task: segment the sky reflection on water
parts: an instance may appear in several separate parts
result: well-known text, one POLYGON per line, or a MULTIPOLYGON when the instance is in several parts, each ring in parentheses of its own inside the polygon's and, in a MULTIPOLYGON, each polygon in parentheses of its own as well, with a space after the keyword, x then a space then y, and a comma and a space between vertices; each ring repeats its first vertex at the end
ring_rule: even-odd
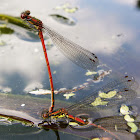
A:
MULTIPOLYGON (((109 68, 122 74, 126 72, 134 76, 140 84, 140 74, 139 70, 140 66, 140 51, 139 47, 140 41, 139 37, 140 33, 139 29, 140 21, 140 11, 137 9, 136 4, 137 1, 131 0, 115 0, 111 1, 109 0, 100 2, 96 0, 92 1, 69 0, 65 1, 65 0, 50 1, 42 0, 38 3, 32 1, 1 0, 0 13, 5 14, 9 14, 15 16, 19 16, 21 12, 28 9, 31 11, 31 15, 41 19, 45 24, 50 26, 65 36, 66 36, 75 42, 82 45, 84 47, 97 55, 101 63, 107 64, 109 68), (59 23, 51 18, 48 14, 53 14, 57 12, 52 8, 56 7, 56 6, 67 2, 71 2, 70 3, 79 7, 78 11, 72 14, 65 14, 77 20, 77 24, 73 26, 69 26, 59 23)), ((25 89, 45 88, 49 88, 49 84, 47 72, 42 49, 40 41, 36 38, 32 40, 24 30, 17 28, 14 35, 1 35, 0 40, 4 41, 6 45, 0 47, 0 87, 3 91, 5 88, 14 94, 24 94, 25 89)), ((52 48, 48 50, 48 54, 50 62, 52 68, 52 72, 56 71, 56 74, 53 74, 55 86, 56 89, 65 87, 68 88, 72 88, 76 85, 82 84, 88 78, 84 75, 86 71, 79 68, 72 63, 59 52, 56 47, 52 47, 52 48)))

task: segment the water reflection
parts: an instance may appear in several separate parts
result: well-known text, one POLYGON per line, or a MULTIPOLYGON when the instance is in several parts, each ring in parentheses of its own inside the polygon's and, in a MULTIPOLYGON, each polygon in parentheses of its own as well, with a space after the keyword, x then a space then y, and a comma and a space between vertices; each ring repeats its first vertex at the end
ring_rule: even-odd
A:
POLYGON ((129 133, 133 137, 132 133, 137 131, 139 126, 139 122, 137 112, 130 106, 126 106, 125 108, 121 106, 121 113, 126 116, 120 116, 118 110, 121 104, 130 101, 136 97, 135 86, 136 83, 133 77, 126 76, 124 77, 116 78, 115 80, 97 90, 95 90, 92 94, 81 101, 78 100, 78 102, 67 107, 68 103, 64 103, 61 99, 61 101, 56 100, 56 109, 62 108, 62 106, 66 108, 70 117, 62 114, 66 112, 60 112, 60 114, 55 114, 62 116, 55 118, 55 115, 51 118, 52 122, 50 122, 49 118, 44 121, 40 118, 41 114, 45 115, 46 111, 46 107, 48 108, 49 104, 49 100, 41 98, 34 98, 30 96, 18 96, 7 94, 0 94, 2 106, 0 110, 1 123, 5 123, 9 121, 14 124, 18 121, 22 122, 22 124, 45 129, 46 130, 53 129, 78 135, 88 138, 102 137, 123 138, 127 138, 126 133, 129 133), (80 125, 77 120, 75 126, 73 120, 70 116, 72 115, 81 118, 85 118, 88 124, 80 125), (100 101, 96 100, 100 97, 100 101), (106 101, 107 105, 103 103, 106 101), (117 130, 117 133, 113 132, 117 130), (125 117, 129 115, 129 117, 125 117))
MULTIPOLYGON (((63 88, 70 89, 81 88, 84 84, 84 89, 77 91, 76 95, 69 98, 67 102, 83 98, 87 96, 87 94, 92 93, 94 89, 101 86, 114 77, 115 71, 119 73, 129 72, 140 81, 139 72, 140 65, 139 60, 139 51, 140 53, 139 44, 139 32, 138 30, 140 22, 139 13, 134 8, 137 1, 131 0, 123 0, 125 1, 118 0, 102 2, 94 1, 72 1, 76 6, 81 7, 73 15, 78 21, 75 26, 66 26, 53 21, 48 15, 53 13, 53 9, 56 5, 60 5, 60 1, 44 1, 40 3, 29 2, 25 0, 19 3, 13 1, 12 3, 4 1, 1 2, 0 12, 10 13, 18 16, 22 9, 30 9, 36 17, 40 18, 49 25, 65 36, 69 38, 68 34, 70 34, 70 39, 96 54, 101 61, 107 65, 106 67, 100 67, 96 72, 103 69, 104 71, 113 70, 110 74, 106 76, 99 83, 93 83, 86 87, 87 78, 89 80, 93 80, 93 76, 85 76, 86 71, 79 68, 66 59, 54 46, 50 45, 48 53, 52 70, 54 72, 53 76, 56 90, 63 88), (82 44, 79 40, 83 40, 82 44), (72 31, 75 35, 71 34, 72 31), (6 7, 9 10, 5 10, 6 7)), ((14 94, 25 94, 24 91, 28 92, 34 89, 50 89, 43 53, 39 39, 35 38, 36 35, 31 34, 27 34, 19 29, 14 35, 2 35, 1 38, 5 45, 0 46, 0 88, 1 92, 11 92, 14 94)), ((28 97, 18 100, 17 96, 15 96, 13 102, 7 96, 7 99, 3 100, 4 107, 10 107, 10 109, 16 109, 24 111, 27 110, 34 116, 36 117, 40 116, 35 114, 43 108, 50 105, 49 99, 47 106, 46 104, 46 96, 41 96, 45 101, 36 103, 30 102, 26 103, 28 97), (20 105, 25 104, 25 107, 20 105), (11 101, 10 105, 8 101, 11 101), (32 113, 31 110, 35 110, 32 113)), ((107 112, 105 111, 106 115, 110 114, 112 117, 105 119, 110 122, 115 120, 116 118, 118 125, 121 121, 124 125, 124 119, 122 122, 122 116, 115 118, 112 110, 107 112)), ((100 116, 105 117, 102 113, 96 112, 92 114, 95 119, 100 116)), ((56 95, 57 99, 64 99, 64 92, 60 95, 56 95)), ((139 101, 138 98, 132 103, 139 107, 139 101)), ((98 123, 101 122, 104 126, 104 119, 94 121, 98 123)), ((124 129, 131 131, 125 122, 124 129)), ((60 106, 60 101, 57 105, 61 107, 66 105, 64 102, 60 106)), ((111 125, 113 129, 117 129, 116 123, 115 125, 111 125)), ((42 132, 40 136, 46 136, 46 132, 42 132)), ((98 75, 94 75, 94 80, 98 78, 98 75)), ((115 112, 118 116, 118 111, 116 108, 115 112)), ((132 139, 134 139, 134 135, 130 134, 132 139)), ((139 0, 137 2, 137 7, 139 7, 139 0)), ((47 45, 47 37, 45 41, 47 45)), ((125 137, 125 133, 121 134, 125 137)), ((62 139, 66 139, 62 135, 62 139)), ((55 135, 52 139, 56 138, 55 135)), ((94 101, 93 105, 95 105, 94 101)))

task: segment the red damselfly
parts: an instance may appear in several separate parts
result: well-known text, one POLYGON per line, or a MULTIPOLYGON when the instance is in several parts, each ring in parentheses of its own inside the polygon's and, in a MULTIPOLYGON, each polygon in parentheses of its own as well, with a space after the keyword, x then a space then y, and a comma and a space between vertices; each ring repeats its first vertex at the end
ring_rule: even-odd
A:
POLYGON ((52 77, 48 59, 44 41, 42 31, 46 31, 52 40, 53 42, 64 54, 67 57, 75 63, 83 68, 90 70, 94 70, 98 64, 98 59, 96 55, 78 45, 59 34, 53 30, 49 27, 44 26, 41 20, 35 18, 30 16, 30 11, 26 11, 21 14, 21 18, 25 20, 34 30, 38 31, 42 44, 48 69, 52 94, 51 99, 51 107, 48 112, 46 110, 42 112, 42 116, 44 119, 44 121, 38 125, 47 128, 51 128, 55 129, 60 127, 60 129, 64 127, 64 124, 68 125, 73 129, 94 129, 94 127, 101 129, 109 133, 113 136, 118 139, 120 139, 119 137, 109 130, 99 125, 96 120, 94 121, 91 119, 95 116, 93 116, 93 109, 94 111, 98 110, 103 109, 110 107, 110 109, 113 105, 120 104, 129 100, 131 100, 136 97, 136 93, 134 89, 133 91, 133 86, 135 82, 134 78, 126 76, 118 80, 112 82, 93 92, 90 96, 86 97, 87 98, 83 100, 78 102, 78 103, 67 108, 62 108, 55 111, 53 111, 54 105, 54 93, 52 77), (77 123, 76 127, 75 125, 70 125, 71 122, 75 122, 77 123), (111 91, 113 93, 110 95, 111 91), (87 112, 86 116, 85 112, 87 112))
POLYGON ((47 65, 50 82, 51 90, 51 103, 50 112, 52 112, 54 107, 54 90, 52 76, 50 67, 45 45, 42 31, 48 32, 47 33, 50 37, 55 45, 61 50, 66 57, 67 57, 73 62, 81 67, 85 69, 92 70, 94 70, 98 64, 98 59, 96 55, 85 49, 73 42, 66 38, 65 38, 61 35, 53 30, 49 27, 44 25, 41 20, 38 19, 34 17, 30 16, 30 11, 27 10, 27 11, 21 13, 21 18, 25 20, 30 26, 32 28, 37 31, 41 40, 43 48, 46 61, 47 65))
MULTIPOLYGON (((119 119, 123 119, 117 116, 116 117, 109 117, 105 118, 107 122, 108 121, 111 120, 111 122, 107 124, 106 123, 103 119, 93 119, 96 112, 100 110, 108 109, 109 108, 113 108, 113 106, 118 106, 131 100, 135 98, 136 98, 137 94, 135 90, 136 87, 137 89, 137 83, 136 83, 134 78, 130 76, 124 76, 124 77, 116 79, 116 80, 110 82, 106 85, 96 90, 90 95, 84 99, 75 104, 68 107, 66 109, 64 108, 59 109, 53 112, 49 112, 45 110, 42 112, 42 116, 44 119, 44 121, 38 125, 40 126, 40 125, 45 128, 60 129, 60 130, 68 126, 75 130, 74 134, 75 133, 76 135, 76 131, 88 131, 94 130, 98 128, 107 132, 117 139, 121 139, 111 131, 115 131, 115 125, 116 125, 120 126, 116 129, 121 129, 121 123, 125 123, 123 122, 117 122, 116 124, 114 119, 116 118, 116 122, 118 117, 119 119), (78 124, 74 125, 72 124, 73 122, 78 124), (110 124, 113 120, 114 123, 110 124), (108 130, 107 126, 108 127, 110 128, 108 130), (100 121, 102 122, 100 125, 100 121), (97 99, 101 98, 100 99, 100 100, 97 99), (111 94, 112 91, 112 96, 111 94)), ((89 134, 90 138, 91 134, 89 134)))
MULTIPOLYGON (((140 130, 139 123, 140 124, 138 111, 135 107, 135 102, 131 105, 129 101, 133 100, 137 95, 136 91, 137 85, 134 78, 130 76, 121 77, 117 75, 118 76, 113 76, 113 82, 112 80, 99 89, 93 91, 89 96, 77 101, 76 104, 70 103, 70 105, 65 102, 57 100, 56 101, 55 111, 51 113, 46 110, 49 106, 49 100, 46 98, 41 98, 24 95, 18 96, 10 94, 0 94, 1 102, 0 117, 1 124, 2 122, 1 118, 7 118, 7 122, 11 121, 10 125, 21 122, 24 125, 28 125, 40 128, 47 130, 51 129, 55 131, 57 135, 57 140, 61 140, 59 138, 58 131, 67 133, 75 135, 86 138, 91 139, 97 138, 101 140, 105 139, 109 140, 118 139, 124 140, 125 139, 132 140, 136 137, 139 138, 139 134, 140 130), (130 114, 133 119, 132 123, 127 122, 124 118, 124 116, 120 115, 119 109, 122 105, 126 104, 130 109, 130 114), (21 106, 21 102, 25 104, 25 107, 21 106), (129 126, 131 124, 134 126, 129 126), (42 120, 41 115, 43 118, 42 120)), ((28 127, 27 131, 22 129, 20 134, 31 130, 28 127)), ((44 136, 50 139, 52 139, 46 135, 44 136)), ((16 135, 20 131, 16 131, 16 135)), ((10 129, 7 127, 7 131, 10 129)), ((2 121, 6 122, 5 119, 2 121)), ((38 137, 41 135, 42 139, 42 133, 38 137)), ((6 128, 2 125, 2 127, 6 128)), ((19 129, 22 127, 18 127, 19 129)), ((12 127, 15 128, 15 126, 12 127)))

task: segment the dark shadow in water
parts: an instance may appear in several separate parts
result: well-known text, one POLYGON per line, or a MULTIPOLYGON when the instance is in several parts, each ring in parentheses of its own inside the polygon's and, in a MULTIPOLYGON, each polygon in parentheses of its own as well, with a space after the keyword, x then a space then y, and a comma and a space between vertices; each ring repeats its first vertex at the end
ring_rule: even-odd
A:
POLYGON ((137 0, 136 6, 140 11, 140 0, 137 0))
POLYGON ((63 24, 72 26, 76 24, 76 20, 75 22, 74 19, 67 17, 64 16, 59 14, 52 14, 50 15, 54 20, 58 21, 58 22, 63 24))
POLYGON ((57 137, 57 140, 60 140, 59 132, 58 131, 54 131, 57 137))

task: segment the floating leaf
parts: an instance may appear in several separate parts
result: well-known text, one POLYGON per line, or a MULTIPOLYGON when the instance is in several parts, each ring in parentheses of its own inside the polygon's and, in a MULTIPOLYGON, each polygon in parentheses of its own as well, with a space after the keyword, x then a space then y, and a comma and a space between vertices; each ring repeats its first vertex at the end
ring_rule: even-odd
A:
POLYGON ((92 138, 94 139, 90 139, 93 140, 100 140, 100 138, 92 138))
POLYGON ((61 9, 68 13, 75 13, 78 9, 78 7, 70 7, 72 6, 68 3, 58 6, 57 5, 55 9, 57 10, 61 10, 61 9))
MULTIPOLYGON (((51 94, 51 90, 38 89, 38 90, 31 91, 29 92, 30 94, 39 95, 51 94)), ((54 91, 54 93, 57 93, 59 91, 54 91)))
POLYGON ((118 98, 121 99, 123 97, 120 95, 118 95, 118 98))
POLYGON ((66 99, 68 99, 73 96, 75 95, 72 91, 71 93, 67 93, 62 96, 66 97, 66 99))
POLYGON ((79 9, 76 7, 74 8, 65 8, 64 11, 68 13, 74 13, 79 9))
POLYGON ((61 6, 57 6, 53 9, 59 10, 63 8, 61 6))
POLYGON ((14 33, 14 30, 8 27, 4 26, 0 26, 0 34, 10 34, 14 33))
POLYGON ((100 97, 97 97, 94 102, 91 103, 92 106, 105 105, 109 104, 108 103, 107 101, 102 101, 100 97))
POLYGON ((111 91, 107 93, 101 92, 99 92, 99 96, 102 98, 111 98, 115 96, 117 92, 118 91, 111 91))
POLYGON ((79 124, 75 122, 69 122, 69 125, 73 126, 77 126, 79 124))
POLYGON ((88 73, 87 71, 85 75, 87 76, 97 74, 97 72, 93 71, 88 71, 88 73))
POLYGON ((31 28, 24 22, 22 22, 24 21, 19 18, 7 15, 1 14, 0 15, 0 20, 7 21, 5 22, 11 23, 15 25, 17 25, 24 28, 29 29, 31 28))
POLYGON ((32 121, 22 118, 15 116, 8 115, 0 114, 0 118, 4 118, 5 120, 5 122, 10 123, 10 124, 14 122, 17 123, 22 123, 22 125, 31 126, 35 125, 34 124, 32 121))
POLYGON ((60 88, 59 91, 61 91, 68 90, 66 88, 60 88))
POLYGON ((122 105, 120 109, 120 112, 124 115, 126 115, 130 114, 129 109, 129 107, 125 105, 122 105))
POLYGON ((136 123, 130 122, 127 123, 127 124, 130 128, 131 126, 131 132, 133 133, 137 132, 138 128, 135 124, 136 123))
POLYGON ((134 122, 134 119, 129 116, 130 115, 125 115, 124 118, 127 122, 134 122))
POLYGON ((22 107, 26 106, 24 105, 26 104, 21 104, 22 107))
POLYGON ((71 5, 68 3, 58 6, 57 5, 55 9, 57 10, 61 9, 65 9, 67 7, 71 5))
POLYGON ((115 130, 118 131, 117 125, 115 125, 115 130))
POLYGON ((0 117, 0 123, 3 122, 1 123, 7 124, 11 124, 11 121, 8 120, 8 118, 0 117))
POLYGON ((57 21, 64 24, 71 25, 75 25, 76 23, 72 18, 66 17, 62 15, 58 14, 51 14, 50 16, 57 21))

